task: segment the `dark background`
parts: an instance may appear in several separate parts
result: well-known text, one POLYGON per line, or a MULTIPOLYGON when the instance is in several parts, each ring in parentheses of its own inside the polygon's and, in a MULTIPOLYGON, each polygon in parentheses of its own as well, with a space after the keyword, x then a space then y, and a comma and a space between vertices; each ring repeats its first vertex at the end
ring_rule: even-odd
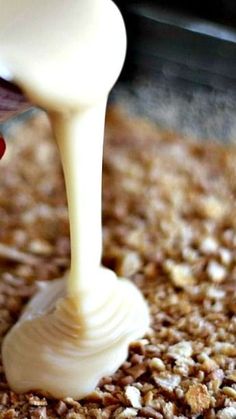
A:
POLYGON ((149 78, 157 79, 161 75, 168 78, 206 86, 222 90, 232 89, 236 91, 236 0, 197 0, 165 0, 147 1, 117 0, 116 3, 121 10, 125 20, 128 34, 128 51, 126 63, 122 75, 122 79, 131 80, 138 75, 144 74, 149 78))
MULTIPOLYGON (((168 10, 174 10, 181 13, 185 13, 193 15, 198 17, 216 22, 221 23, 235 27, 236 25, 236 1, 234 0, 170 0, 157 0, 155 1, 149 1, 143 2, 154 6, 159 6, 163 9, 168 10)), ((123 0, 117 0, 116 3, 124 12, 130 5, 139 5, 141 1, 123 0)))
POLYGON ((161 127, 176 131, 202 139, 216 138, 225 142, 235 141, 236 137, 236 0, 145 0, 139 1, 125 0, 114 0, 120 8, 125 19, 128 37, 128 48, 126 62, 120 80, 114 91, 114 98, 119 100, 129 111, 152 119, 161 127))

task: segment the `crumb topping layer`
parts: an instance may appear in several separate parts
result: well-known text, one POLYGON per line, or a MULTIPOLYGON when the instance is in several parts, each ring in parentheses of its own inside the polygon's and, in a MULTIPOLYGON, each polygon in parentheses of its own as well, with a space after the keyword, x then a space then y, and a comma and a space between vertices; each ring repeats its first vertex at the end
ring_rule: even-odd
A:
MULTIPOLYGON (((236 152, 233 147, 226 148, 216 143, 197 143, 157 129, 146 122, 128 119, 114 112, 108 117, 104 164, 103 211, 104 245, 103 263, 121 275, 128 277, 139 287, 148 300, 152 318, 151 329, 144 339, 134 342, 130 347, 128 359, 115 374, 104 378, 92 394, 80 402, 68 398, 57 401, 35 393, 19 396, 10 391, 6 383, 3 370, 0 379, 0 417, 5 419, 14 418, 116 418, 195 418, 201 414, 208 419, 233 419, 236 414, 236 311, 235 266, 236 221, 235 216, 236 152)), ((1 340, 20 315, 25 304, 35 291, 35 278, 41 278, 41 282, 62 276, 69 264, 69 229, 64 184, 57 151, 52 141, 49 126, 43 115, 39 116, 11 134, 15 141, 9 141, 5 158, 1 161, 0 198, 1 229, 0 234, 0 288, 1 340)))

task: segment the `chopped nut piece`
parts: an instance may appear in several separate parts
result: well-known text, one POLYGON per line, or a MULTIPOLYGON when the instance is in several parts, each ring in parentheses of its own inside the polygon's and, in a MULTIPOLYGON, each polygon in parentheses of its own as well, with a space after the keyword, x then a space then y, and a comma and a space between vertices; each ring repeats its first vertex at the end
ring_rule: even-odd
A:
POLYGON ((3 405, 7 405, 7 404, 9 401, 9 397, 7 393, 3 393, 2 395, 1 393, 0 400, 0 404, 3 405))
POLYGON ((29 243, 28 250, 33 253, 44 256, 48 256, 51 254, 52 254, 53 249, 51 245, 47 242, 44 240, 40 239, 34 239, 29 243))
POLYGON ((127 372, 135 379, 139 378, 139 377, 145 373, 147 368, 146 369, 146 365, 142 364, 139 364, 135 365, 135 366, 128 369, 127 372))
POLYGON ((117 417, 117 419, 129 418, 136 417, 137 415, 137 410, 132 408, 127 408, 123 410, 124 411, 120 413, 117 417))
POLYGON ((18 416, 16 411, 14 410, 16 409, 11 408, 13 409, 9 409, 1 414, 1 419, 13 419, 17 417, 18 416))
MULTIPOLYGON (((68 412, 66 416, 66 419, 85 419, 83 414, 78 413, 74 412, 68 412)), ((93 416, 91 411, 91 415, 90 417, 91 419, 95 419, 94 416, 94 414, 93 416)), ((98 418, 100 419, 99 416, 98 418)))
POLYGON ((8 246, 8 245, 1 243, 0 244, 0 258, 11 260, 17 262, 23 263, 31 265, 37 265, 37 263, 39 263, 38 259, 34 256, 24 252, 17 250, 17 248, 8 246))
POLYGON ((215 261, 210 261, 207 268, 207 272, 209 277, 213 282, 217 283, 221 283, 225 278, 227 274, 227 272, 225 268, 217 262, 215 261))
POLYGON ((179 384, 181 380, 180 376, 179 375, 171 374, 167 373, 166 375, 162 375, 156 376, 154 378, 156 384, 166 390, 172 392, 179 384))
POLYGON ((146 406, 150 405, 153 399, 153 392, 151 391, 147 391, 144 396, 143 399, 145 406, 146 406))
POLYGON ((138 354, 134 354, 131 359, 131 363, 134 364, 140 364, 142 363, 144 358, 143 356, 138 354))
POLYGON ((218 369, 218 364, 212 359, 208 356, 208 354, 203 352, 203 353, 198 356, 198 361, 202 363, 201 366, 201 368, 202 370, 207 372, 208 373, 210 372, 218 369))
POLYGON ((63 400, 67 405, 72 406, 78 408, 80 407, 80 403, 72 398, 70 397, 68 397, 63 400))
POLYGON ((234 399, 236 399, 236 390, 231 387, 226 386, 222 388, 222 390, 224 393, 225 394, 230 397, 234 399))
POLYGON ((170 277, 174 285, 178 287, 183 288, 187 286, 192 285, 196 282, 192 274, 190 266, 185 264, 170 264, 167 268, 170 275, 170 277))
POLYGON ((173 358, 175 359, 184 358, 188 358, 192 356, 192 346, 191 342, 185 341, 183 341, 169 347, 168 351, 168 355, 173 358))
POLYGON ((34 409, 34 410, 31 414, 31 418, 34 419, 47 419, 47 414, 46 407, 40 407, 36 409, 34 409))
POLYGON ((119 380, 119 384, 123 386, 125 386, 129 384, 132 384, 134 382, 135 378, 131 375, 127 375, 123 377, 119 380))
POLYGON ((233 381, 236 382, 236 370, 233 371, 227 374, 227 377, 228 379, 233 381))
POLYGON ((232 253, 226 248, 221 248, 219 249, 219 253, 221 260, 221 262, 225 265, 229 265, 231 263, 232 259, 232 253))
POLYGON ((93 402, 95 403, 101 401, 103 397, 103 393, 97 389, 94 390, 94 391, 89 394, 86 398, 89 402, 93 402))
POLYGON ((213 219, 214 220, 219 220, 225 215, 226 211, 224 202, 220 201, 217 197, 213 196, 207 196, 202 200, 202 204, 201 208, 204 214, 208 217, 213 219))
POLYGON ((162 414, 161 414, 156 411, 151 407, 144 407, 146 408, 142 408, 139 413, 140 413, 141 416, 146 418, 157 419, 163 419, 163 418, 162 414))
POLYGON ((130 403, 131 403, 132 407, 137 408, 141 408, 141 396, 140 392, 136 387, 132 386, 127 386, 125 390, 125 393, 126 397, 130 403))
POLYGON ((171 402, 169 402, 165 404, 163 408, 164 417, 167 419, 172 419, 174 417, 175 407, 173 403, 171 402))
POLYGON ((41 399, 36 396, 30 396, 29 399, 29 404, 32 406, 46 406, 47 404, 47 400, 45 399, 41 399))
POLYGON ((165 365, 163 361, 159 358, 154 357, 154 358, 151 359, 149 364, 151 368, 151 369, 155 369, 159 371, 164 371, 165 369, 165 365))
POLYGON ((200 413, 209 408, 211 399, 208 391, 206 386, 201 384, 195 384, 191 386, 190 386, 186 394, 185 395, 186 400, 189 405, 190 406, 193 413, 200 413))
POLYGON ((183 252, 182 250, 183 257, 187 262, 191 263, 195 263, 197 260, 199 256, 197 251, 188 247, 184 247, 183 252))
POLYGON ((219 300, 224 298, 226 293, 224 290, 216 288, 217 287, 211 286, 207 288, 206 292, 206 296, 207 296, 212 299, 219 300))
POLYGON ((212 237, 206 237, 201 243, 200 249, 203 253, 208 254, 214 253, 216 252, 218 248, 218 244, 216 240, 212 237))
POLYGON ((236 407, 226 407, 218 412, 216 416, 217 418, 218 419, 235 419, 236 417, 236 407))
POLYGON ((65 403, 61 400, 60 400, 56 406, 56 408, 55 409, 57 414, 61 416, 65 414, 67 411, 67 407, 65 403))
POLYGON ((117 269, 117 271, 120 276, 129 277, 135 274, 140 269, 142 265, 139 255, 135 252, 128 252, 127 254, 123 256, 117 269))
POLYGON ((235 345, 232 344, 227 342, 215 342, 214 347, 214 352, 216 353, 220 353, 227 356, 232 357, 236 356, 236 349, 235 345))

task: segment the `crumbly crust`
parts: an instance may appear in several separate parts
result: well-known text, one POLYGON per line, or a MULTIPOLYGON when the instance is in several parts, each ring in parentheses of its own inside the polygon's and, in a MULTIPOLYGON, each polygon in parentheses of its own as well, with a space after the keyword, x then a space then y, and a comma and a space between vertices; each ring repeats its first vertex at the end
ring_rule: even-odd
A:
MULTIPOLYGON (((120 275, 129 277, 141 289, 149 304, 152 318, 151 328, 145 337, 131 345, 128 359, 112 377, 105 377, 95 391, 85 400, 78 402, 71 399, 56 401, 33 392, 26 395, 16 395, 8 389, 2 366, 0 373, 0 419, 25 418, 107 419, 112 418, 181 418, 232 419, 236 417, 236 231, 235 203, 236 187, 236 150, 231 146, 227 148, 218 143, 195 142, 177 135, 161 131, 148 122, 127 118, 118 109, 110 111, 107 123, 104 165, 103 211, 104 241, 103 263, 115 270, 120 275)), ((1 341, 9 328, 15 323, 25 304, 36 289, 35 281, 54 280, 68 268, 70 255, 68 216, 63 178, 57 152, 45 115, 39 115, 26 124, 11 131, 6 157, 1 161, 0 193, 0 331, 1 341)))

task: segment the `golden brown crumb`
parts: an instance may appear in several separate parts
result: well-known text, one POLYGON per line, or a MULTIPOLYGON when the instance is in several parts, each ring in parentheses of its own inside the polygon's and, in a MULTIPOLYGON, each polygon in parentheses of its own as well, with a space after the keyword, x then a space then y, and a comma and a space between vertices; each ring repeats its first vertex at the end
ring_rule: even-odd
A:
POLYGON ((198 384, 194 384, 189 387, 189 388, 185 396, 187 402, 191 408, 192 413, 200 413, 209 408, 211 399, 207 388, 206 385, 198 384))

